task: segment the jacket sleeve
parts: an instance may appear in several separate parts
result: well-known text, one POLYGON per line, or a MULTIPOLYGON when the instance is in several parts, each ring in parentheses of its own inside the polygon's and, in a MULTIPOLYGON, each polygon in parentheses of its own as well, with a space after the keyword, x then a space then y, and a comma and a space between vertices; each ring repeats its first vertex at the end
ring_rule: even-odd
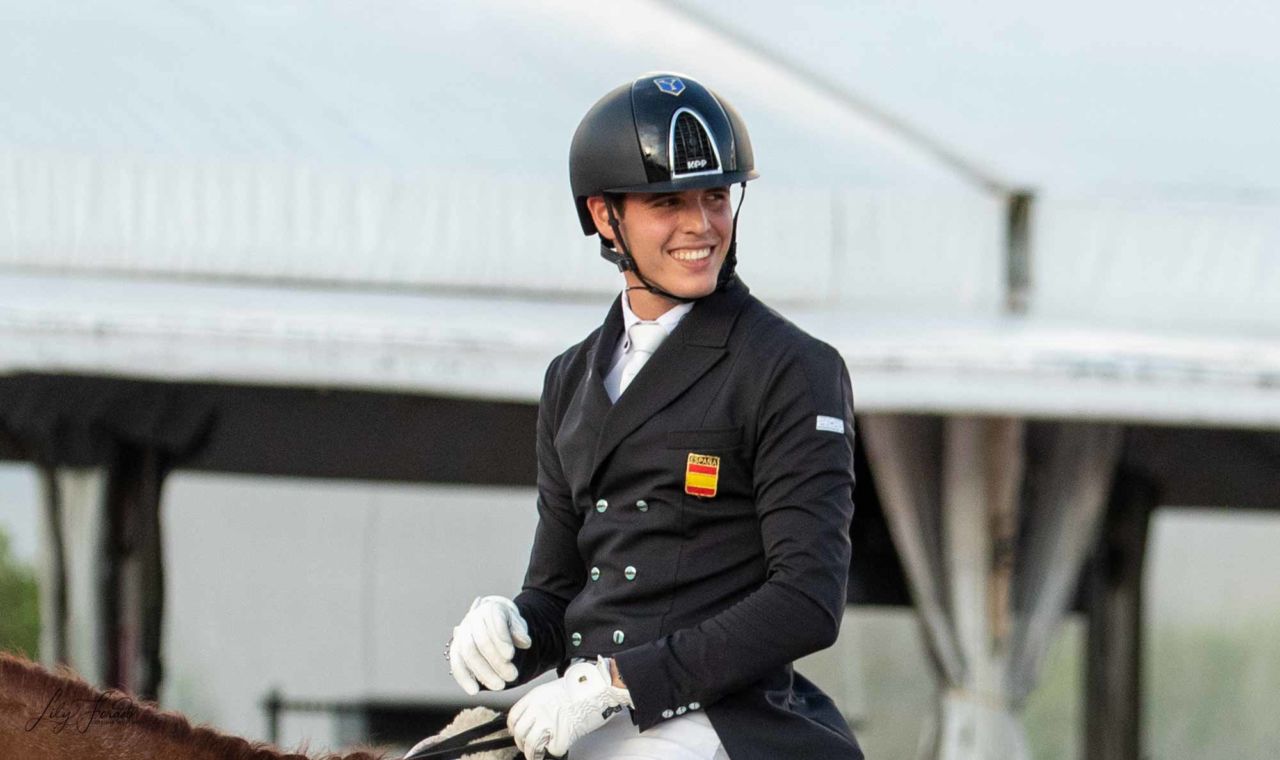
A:
POLYGON ((528 567, 521 592, 513 600, 528 624, 533 647, 527 650, 517 649, 514 662, 519 672, 515 685, 522 684, 559 665, 566 651, 564 617, 567 606, 585 584, 585 571, 577 546, 577 535, 583 519, 573 508, 571 493, 554 446, 559 360, 554 360, 547 371, 537 419, 536 451, 537 461, 537 507, 539 517, 528 567))
POLYGON ((803 656, 832 645, 838 634, 844 608, 851 548, 849 530, 853 512, 853 400, 848 371, 837 351, 811 338, 795 346, 778 362, 760 397, 753 484, 762 542, 767 562, 767 580, 751 594, 703 622, 617 654, 614 659, 635 703, 633 718, 642 731, 696 702, 701 707, 742 689, 803 656))

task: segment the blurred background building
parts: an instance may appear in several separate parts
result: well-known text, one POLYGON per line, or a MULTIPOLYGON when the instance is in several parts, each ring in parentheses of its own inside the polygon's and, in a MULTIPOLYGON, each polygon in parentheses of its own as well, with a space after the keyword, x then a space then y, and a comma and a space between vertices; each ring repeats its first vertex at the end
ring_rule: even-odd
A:
POLYGON ((1280 70, 1271 4, 1087 3, 1033 10, 1007 1, 976 6, 668 0, 422 3, 111 2, 52 4, 0 1, 0 449, 0 523, 40 579, 41 659, 70 661, 94 681, 128 687, 225 730, 261 739, 274 734, 263 703, 276 694, 275 738, 321 746, 419 736, 463 703, 438 652, 474 596, 518 591, 534 525, 532 420, 546 362, 598 325, 620 281, 578 230, 567 186, 567 143, 580 117, 601 93, 647 70, 684 71, 712 85, 745 115, 762 174, 742 208, 740 273, 756 294, 841 351, 852 372, 862 438, 849 610, 840 643, 799 666, 835 695, 872 757, 1008 758, 1278 757, 1280 737, 1270 701, 1280 687, 1280 519, 1280 152, 1275 144, 1280 70))

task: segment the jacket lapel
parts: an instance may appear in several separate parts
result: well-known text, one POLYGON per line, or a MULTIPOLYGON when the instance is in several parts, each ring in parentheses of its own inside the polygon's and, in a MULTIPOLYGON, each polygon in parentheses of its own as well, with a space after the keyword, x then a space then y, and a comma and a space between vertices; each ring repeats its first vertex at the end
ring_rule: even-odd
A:
MULTIPOLYGON (((748 288, 735 279, 728 287, 700 300, 662 344, 605 416, 592 465, 592 481, 603 463, 624 438, 675 400, 725 356, 728 338, 737 316, 747 299, 748 288)), ((603 340, 598 347, 615 345, 621 334, 620 322, 611 344, 603 340)), ((601 374, 598 391, 606 402, 601 374)))
POLYGON ((601 328, 597 330, 587 347, 587 364, 583 379, 577 384, 565 415, 561 421, 555 441, 565 473, 576 490, 587 486, 594 471, 594 455, 605 423, 613 408, 603 384, 612 357, 622 333, 622 321, 620 301, 615 301, 601 328))
POLYGON ((592 420, 602 420, 610 413, 612 405, 604 386, 604 380, 608 373, 614 353, 623 332, 623 321, 621 307, 621 295, 614 302, 599 333, 595 345, 591 348, 589 375, 585 399, 585 415, 592 420))

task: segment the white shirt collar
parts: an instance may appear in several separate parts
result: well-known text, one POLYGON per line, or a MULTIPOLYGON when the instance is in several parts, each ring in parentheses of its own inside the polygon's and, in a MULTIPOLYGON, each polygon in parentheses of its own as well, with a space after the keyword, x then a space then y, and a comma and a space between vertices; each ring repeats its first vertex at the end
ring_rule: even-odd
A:
POLYGON ((663 327, 667 334, 671 334, 680 321, 694 306, 694 302, 682 303, 674 306, 654 320, 642 320, 630 309, 628 292, 624 289, 621 302, 624 325, 623 340, 624 344, 628 342, 627 336, 631 327, 636 324, 643 321, 652 321, 663 327))

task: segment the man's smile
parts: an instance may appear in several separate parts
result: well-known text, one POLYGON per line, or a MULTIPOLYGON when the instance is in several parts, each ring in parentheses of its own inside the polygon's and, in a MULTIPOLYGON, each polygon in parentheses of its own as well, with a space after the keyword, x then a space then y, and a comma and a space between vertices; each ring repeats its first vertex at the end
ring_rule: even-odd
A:
POLYGON ((681 248, 670 251, 671 255, 678 260, 683 261, 699 261, 707 258, 711 255, 712 247, 707 246, 696 248, 681 248))

